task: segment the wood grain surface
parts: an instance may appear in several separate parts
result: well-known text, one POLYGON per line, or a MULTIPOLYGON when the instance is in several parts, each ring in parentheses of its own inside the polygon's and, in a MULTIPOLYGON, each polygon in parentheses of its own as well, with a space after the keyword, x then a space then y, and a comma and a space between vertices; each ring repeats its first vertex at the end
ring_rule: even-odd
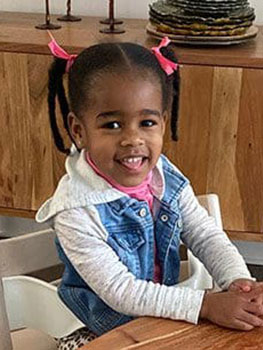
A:
POLYGON ((208 67, 181 65, 181 95, 180 106, 179 139, 177 143, 171 142, 168 129, 165 139, 164 151, 169 157, 190 179, 197 194, 216 192, 219 196, 225 230, 257 232, 263 232, 262 214, 263 210, 263 185, 262 181, 263 175, 263 147, 262 143, 263 127, 262 123, 263 111, 263 90, 260 86, 263 82, 263 70, 219 67, 207 66, 208 67))
POLYGON ((195 325, 183 322, 157 318, 144 317, 138 319, 118 328, 96 339, 79 350, 103 350, 107 349, 122 350, 169 350, 173 349, 180 350, 242 350, 246 349, 257 350, 261 350, 263 341, 263 328, 256 328, 249 332, 238 331, 222 328, 210 323, 203 322, 199 325, 195 325))
POLYGON ((47 69, 53 58, 48 56, 6 53, 0 53, 0 84, 1 88, 0 101, 2 107, 0 113, 1 136, 0 143, 0 206, 25 210, 33 210, 38 208, 45 198, 52 194, 59 178, 64 171, 64 156, 55 151, 49 125, 47 105, 47 69))
POLYGON ((228 236, 231 240, 241 240, 255 242, 263 242, 263 235, 258 233, 253 232, 235 231, 229 231, 231 230, 227 231, 226 232, 228 236))

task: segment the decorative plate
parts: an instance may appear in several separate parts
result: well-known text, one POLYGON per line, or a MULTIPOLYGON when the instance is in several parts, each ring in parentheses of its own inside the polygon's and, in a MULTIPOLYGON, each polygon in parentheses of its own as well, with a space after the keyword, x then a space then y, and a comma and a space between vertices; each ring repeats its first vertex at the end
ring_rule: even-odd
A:
POLYGON ((258 32, 258 28, 256 26, 252 26, 247 30, 245 34, 240 35, 226 36, 198 36, 182 35, 178 35, 167 33, 157 31, 155 27, 148 23, 146 27, 146 31, 152 36, 158 38, 162 38, 166 36, 170 38, 172 42, 179 44, 190 45, 208 46, 225 45, 230 45, 242 43, 255 38, 258 32))

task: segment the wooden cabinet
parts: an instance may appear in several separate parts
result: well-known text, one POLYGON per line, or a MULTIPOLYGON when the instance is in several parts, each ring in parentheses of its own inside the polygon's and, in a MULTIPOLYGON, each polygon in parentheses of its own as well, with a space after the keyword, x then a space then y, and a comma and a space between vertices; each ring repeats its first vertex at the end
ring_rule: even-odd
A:
POLYGON ((0 128, 1 132, 0 145, 0 207, 27 210, 36 210, 45 199, 53 193, 58 178, 63 173, 64 165, 63 155, 55 150, 49 127, 47 104, 47 71, 52 58, 48 56, 31 54, 5 53, 0 53, 0 87, 1 91, 0 98, 0 128))
POLYGON ((183 171, 191 180, 194 188, 198 194, 210 192, 218 193, 220 198, 225 229, 237 231, 263 232, 263 143, 263 70, 204 66, 196 66, 184 65, 181 70, 182 84, 179 131, 179 139, 177 143, 165 142, 165 152, 183 171))
MULTIPOLYGON (((261 27, 257 40, 239 46, 216 48, 194 48, 176 47, 181 69, 181 86, 179 139, 177 143, 171 141, 168 127, 163 150, 190 179, 197 194, 212 192, 219 193, 225 229, 236 232, 263 233, 262 215, 263 211, 263 61, 263 32, 261 27)), ((49 127, 46 99, 47 95, 47 69, 52 60, 47 47, 49 40, 47 32, 34 30, 34 25, 42 20, 41 15, 0 14, 0 32, 5 34, 5 38, 0 38, 0 128, 1 132, 0 145, 0 212, 20 210, 24 213, 35 211, 46 198, 52 194, 60 177, 64 171, 64 156, 55 150, 49 127)), ((63 28, 54 34, 59 42, 71 52, 78 53, 81 49, 105 38, 99 31, 99 18, 84 18, 82 22, 74 24, 63 24, 63 28)), ((145 20, 125 20, 126 32, 123 36, 112 36, 111 40, 134 41, 150 47, 156 45, 156 41, 145 33, 145 20)))

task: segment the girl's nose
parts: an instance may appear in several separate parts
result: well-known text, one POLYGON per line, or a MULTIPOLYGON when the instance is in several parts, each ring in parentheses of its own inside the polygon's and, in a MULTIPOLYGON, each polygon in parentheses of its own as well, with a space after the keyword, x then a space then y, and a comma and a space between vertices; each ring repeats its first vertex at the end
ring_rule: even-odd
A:
POLYGON ((144 141, 139 132, 135 131, 129 131, 124 134, 120 143, 121 146, 124 147, 130 146, 132 147, 136 147, 140 146, 144 144, 144 141))

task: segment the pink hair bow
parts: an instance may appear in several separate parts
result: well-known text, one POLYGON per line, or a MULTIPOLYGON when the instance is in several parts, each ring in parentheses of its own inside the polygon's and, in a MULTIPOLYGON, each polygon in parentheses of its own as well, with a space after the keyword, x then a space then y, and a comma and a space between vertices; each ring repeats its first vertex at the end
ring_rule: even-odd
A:
POLYGON ((178 68, 178 64, 175 63, 163 56, 160 50, 162 47, 166 47, 171 41, 168 37, 164 37, 158 47, 154 47, 151 49, 152 51, 155 55, 163 69, 165 71, 167 75, 171 75, 178 68))
POLYGON ((51 51, 54 56, 62 59, 67 60, 66 68, 66 72, 68 73, 70 68, 74 62, 77 56, 76 54, 69 54, 59 46, 54 38, 50 32, 48 31, 49 34, 51 38, 51 42, 48 45, 51 51))

